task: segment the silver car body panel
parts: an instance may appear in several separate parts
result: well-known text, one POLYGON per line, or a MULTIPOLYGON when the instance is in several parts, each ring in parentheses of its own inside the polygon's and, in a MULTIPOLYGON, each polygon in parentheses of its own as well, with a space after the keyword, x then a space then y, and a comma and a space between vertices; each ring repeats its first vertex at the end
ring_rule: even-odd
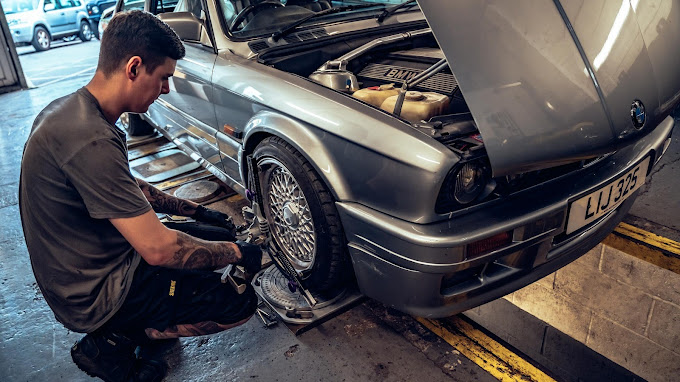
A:
POLYGON ((675 123, 672 117, 668 117, 650 134, 614 154, 611 161, 590 167, 553 182, 541 189, 542 198, 536 198, 535 190, 516 195, 510 201, 447 221, 428 224, 419 224, 399 220, 356 203, 337 203, 348 240, 353 263, 361 291, 368 296, 404 311, 423 317, 439 317, 454 314, 501 296, 551 273, 577 258, 604 239, 625 216, 635 199, 635 195, 582 231, 566 236, 564 230, 570 203, 579 197, 607 184, 649 156, 658 161, 675 123), (511 232, 513 243, 481 256, 472 258, 465 257, 466 245, 503 232, 511 232), (464 272, 471 272, 465 277, 456 278, 464 272), (395 289, 409 293, 394 293, 395 289))
POLYGON ((419 0, 422 9, 457 78, 483 138, 495 176, 507 175, 554 166, 609 152, 648 132, 668 111, 668 105, 674 105, 677 99, 680 80, 677 73, 669 74, 669 66, 680 54, 676 26, 665 26, 678 18, 680 2, 668 0, 654 4, 638 5, 645 2, 622 0, 591 2, 576 0, 551 1, 545 0, 510 2, 499 0, 442 2, 434 0, 419 0), (645 103, 649 114, 647 128, 635 129, 630 116, 632 102, 637 99, 645 103), (669 43, 656 51, 651 62, 647 47, 657 42, 669 43), (646 35, 641 31, 636 13, 643 12, 646 35), (654 74, 671 83, 661 85, 654 74), (658 74, 656 68, 664 69, 658 74))
MULTIPOLYGON (((612 155, 591 166, 460 214, 436 214, 435 204, 445 178, 461 159, 452 150, 395 116, 302 77, 258 62, 246 42, 231 41, 213 15, 217 14, 215 2, 207 1, 211 40, 200 43, 185 42, 187 57, 179 62, 171 86, 178 96, 161 96, 144 117, 191 156, 238 192, 244 193, 245 158, 265 136, 280 136, 307 159, 335 198, 360 291, 401 310, 428 317, 450 315, 508 293, 565 265, 598 243, 627 212, 635 196, 600 219, 568 236, 564 232, 571 202, 604 185, 650 155, 656 160, 673 127, 673 120, 653 121, 612 155), (467 258, 466 245, 511 230, 513 242, 476 258, 467 258), (490 270, 479 278, 478 267, 490 270)), ((582 57, 590 48, 587 41, 579 47, 563 20, 574 11, 568 5, 561 13, 552 1, 529 2, 546 14, 527 9, 537 20, 525 20, 517 7, 526 10, 523 2, 507 5, 500 1, 455 3, 471 12, 454 20, 471 24, 489 22, 481 37, 449 25, 462 40, 472 40, 460 62, 450 57, 450 64, 482 132, 489 154, 495 173, 501 174, 554 165, 610 151, 617 139, 605 107, 619 90, 596 86, 582 57), (474 45, 474 41, 495 46, 514 43, 515 54, 501 46, 508 62, 504 67, 494 55, 494 49, 474 45), (469 66, 473 58, 480 60, 475 68, 494 72, 478 75, 469 66), (550 35, 537 34, 544 24, 556 24, 550 35), (532 31, 533 39, 523 38, 525 29, 532 31), (505 27, 500 38, 496 28, 505 27), (517 20, 528 22, 520 28, 517 20)), ((381 28, 374 19, 323 26, 333 36, 361 28, 381 28)), ((648 68, 664 67, 666 57, 652 44, 648 68)), ((644 15, 650 26, 667 18, 640 6, 634 11, 644 15)), ((656 99, 670 99, 680 86, 659 87, 656 99)), ((422 13, 409 12, 389 22, 423 20, 422 13)), ((644 38, 673 43, 677 37, 657 37, 645 30, 644 38)), ((638 61, 644 63, 643 45, 638 45, 638 61)), ((646 100, 652 113, 658 105, 646 100)), ((630 100, 624 114, 630 120, 630 100)), ((621 86, 627 92, 638 88, 621 86)), ((436 3, 422 0, 421 5, 436 3)), ((671 79, 678 74, 665 73, 671 79)))

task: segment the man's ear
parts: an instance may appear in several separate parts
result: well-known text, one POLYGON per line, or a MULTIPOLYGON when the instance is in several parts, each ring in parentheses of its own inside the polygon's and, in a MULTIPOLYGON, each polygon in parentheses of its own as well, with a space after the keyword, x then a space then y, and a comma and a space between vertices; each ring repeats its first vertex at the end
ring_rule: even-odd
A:
POLYGON ((142 68, 141 69, 142 64, 142 60, 141 57, 137 56, 132 56, 128 61, 126 65, 126 77, 131 80, 134 80, 137 76, 142 68))

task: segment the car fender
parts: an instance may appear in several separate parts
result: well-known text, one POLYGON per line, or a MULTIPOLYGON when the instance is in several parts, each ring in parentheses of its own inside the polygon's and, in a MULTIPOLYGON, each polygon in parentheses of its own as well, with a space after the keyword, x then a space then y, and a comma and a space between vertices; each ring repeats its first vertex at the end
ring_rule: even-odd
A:
POLYGON ((333 156, 325 149, 326 145, 322 141, 319 134, 314 133, 316 129, 303 122, 273 111, 260 111, 249 120, 244 129, 245 136, 239 154, 241 179, 247 179, 247 162, 246 157, 251 154, 262 140, 269 136, 276 136, 285 140, 304 156, 314 168, 317 173, 323 180, 337 200, 348 200, 351 193, 346 179, 341 171, 334 171, 338 166, 333 156))
POLYGON ((35 29, 38 27, 42 27, 46 29, 50 35, 50 38, 53 34, 51 28, 47 22, 43 19, 42 18, 37 20, 36 20, 33 25, 33 35, 35 35, 35 29))
POLYGON ((82 11, 79 11, 77 15, 78 21, 78 26, 79 28, 80 24, 83 20, 87 20, 89 24, 89 20, 88 17, 86 13, 82 11))

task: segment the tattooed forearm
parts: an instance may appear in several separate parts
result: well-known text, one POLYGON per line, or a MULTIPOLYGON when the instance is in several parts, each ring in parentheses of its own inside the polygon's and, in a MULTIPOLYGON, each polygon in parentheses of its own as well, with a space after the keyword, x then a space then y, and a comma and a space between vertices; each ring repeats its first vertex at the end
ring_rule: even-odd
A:
POLYGON ((189 269, 218 269, 237 262, 240 258, 240 254, 237 253, 237 246, 233 243, 229 242, 207 241, 196 238, 182 232, 176 231, 177 235, 176 250, 171 258, 164 266, 172 268, 189 269))
POLYGON ((148 183, 138 178, 137 179, 140 188, 151 205, 154 211, 158 213, 164 213, 183 216, 193 216, 198 205, 196 203, 186 200, 177 198, 160 190, 148 183))

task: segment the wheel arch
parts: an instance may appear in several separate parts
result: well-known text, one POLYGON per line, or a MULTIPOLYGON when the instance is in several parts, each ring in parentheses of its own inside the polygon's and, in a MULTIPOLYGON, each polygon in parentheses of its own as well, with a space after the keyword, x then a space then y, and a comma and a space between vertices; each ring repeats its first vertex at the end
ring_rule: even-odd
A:
POLYGON ((41 27, 45 29, 48 33, 51 40, 53 35, 50 27, 45 23, 41 21, 39 22, 37 22, 33 27, 33 35, 35 35, 35 30, 39 27, 41 27))
POLYGON ((309 162, 336 200, 348 200, 351 194, 346 178, 338 171, 332 169, 338 169, 337 160, 324 148, 325 144, 319 136, 314 133, 314 128, 284 115, 268 111, 257 113, 249 122, 244 130, 245 134, 243 147, 239 157, 242 179, 247 179, 247 156, 253 153, 258 145, 267 138, 274 136, 282 139, 292 146, 309 162))

